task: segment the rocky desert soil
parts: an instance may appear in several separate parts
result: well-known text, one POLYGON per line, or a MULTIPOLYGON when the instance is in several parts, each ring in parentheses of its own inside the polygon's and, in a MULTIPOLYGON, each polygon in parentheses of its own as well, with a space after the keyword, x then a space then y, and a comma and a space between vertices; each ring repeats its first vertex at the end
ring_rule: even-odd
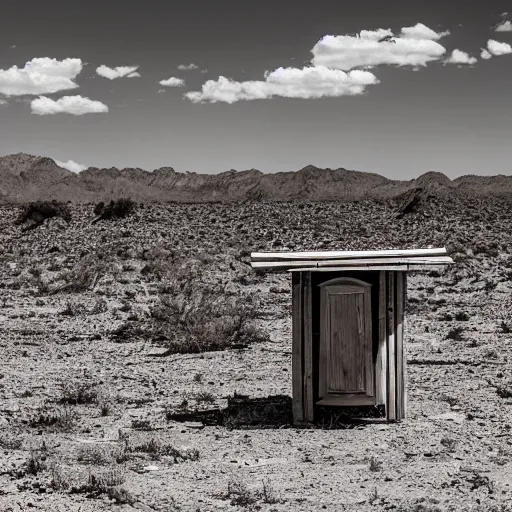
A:
POLYGON ((303 511, 505 511, 512 510, 512 254, 512 202, 504 198, 451 198, 426 203, 397 220, 397 205, 390 201, 142 205, 128 218, 94 223, 93 205, 71 205, 72 220, 50 219, 28 232, 15 223, 20 207, 0 206, 0 318, 2 363, 0 373, 0 511, 216 511, 220 510, 303 511), (419 248, 446 246, 456 263, 449 268, 409 275, 406 337, 408 368, 408 417, 400 424, 289 426, 287 397, 291 396, 291 279, 288 273, 256 275, 248 264, 250 250, 299 250, 419 248), (243 300, 253 308, 243 336, 236 342, 198 353, 179 329, 185 325, 191 334, 205 320, 193 301, 207 282, 225 299, 243 300), (239 395, 277 401, 252 426, 249 413, 237 416, 225 408, 239 395), (191 291, 181 310, 192 311, 186 323, 167 321, 179 287, 191 291), (196 411, 214 411, 201 422, 196 411))

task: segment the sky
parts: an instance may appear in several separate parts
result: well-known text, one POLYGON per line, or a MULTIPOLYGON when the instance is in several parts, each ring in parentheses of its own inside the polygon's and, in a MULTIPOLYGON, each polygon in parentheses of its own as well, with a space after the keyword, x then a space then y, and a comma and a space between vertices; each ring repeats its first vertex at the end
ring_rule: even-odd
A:
POLYGON ((218 173, 230 170, 258 169, 263 172, 295 171, 309 164, 324 168, 342 168, 377 173, 392 179, 412 179, 428 171, 442 172, 452 179, 462 175, 512 175, 512 143, 512 8, 509 1, 470 2, 437 0, 426 2, 367 0, 363 2, 275 0, 246 1, 219 0, 126 2, 118 0, 77 2, 57 0, 18 0, 3 3, 0 27, 0 156, 20 152, 50 157, 76 172, 88 167, 138 167, 148 170, 169 166, 180 172, 218 173))

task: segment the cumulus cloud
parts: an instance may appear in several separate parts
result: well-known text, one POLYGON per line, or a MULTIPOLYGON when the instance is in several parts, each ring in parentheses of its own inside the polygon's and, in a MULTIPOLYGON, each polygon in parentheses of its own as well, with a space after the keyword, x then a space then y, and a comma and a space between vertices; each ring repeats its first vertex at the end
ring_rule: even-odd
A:
POLYGON ((471 65, 476 63, 477 59, 474 57, 470 57, 468 53, 457 49, 454 49, 451 54, 444 62, 452 64, 464 64, 471 65))
POLYGON ((64 90, 74 89, 80 87, 73 81, 82 70, 83 66, 81 59, 68 58, 61 61, 51 58, 45 57, 43 58, 35 58, 27 62, 23 68, 18 68, 17 65, 5 70, 0 69, 0 93, 9 96, 52 94, 64 90))
POLYGON ((185 81, 182 79, 174 77, 170 77, 169 79, 161 80, 159 83, 160 85, 170 87, 181 87, 185 85, 185 81))
POLYGON ((498 32, 512 32, 512 25, 511 21, 507 20, 504 21, 500 23, 495 27, 495 31, 498 32))
POLYGON ((317 42, 311 51, 313 55, 312 64, 316 66, 323 66, 347 71, 359 67, 364 67, 368 68, 380 65, 413 66, 413 67, 424 66, 429 62, 438 60, 445 54, 446 49, 433 39, 442 37, 444 33, 437 33, 421 24, 411 27, 403 27, 401 37, 394 37, 392 31, 388 29, 380 29, 372 31, 364 30, 358 34, 337 36, 327 35, 317 42))
POLYGON ((485 60, 491 59, 492 57, 492 55, 487 49, 483 48, 482 47, 480 57, 485 60))
POLYGON ((96 69, 96 73, 100 76, 112 80, 132 75, 132 76, 140 76, 138 73, 134 75, 137 70, 139 66, 120 66, 113 68, 111 68, 105 65, 101 65, 96 69))
POLYGON ((495 56, 498 56, 512 53, 512 47, 510 44, 490 39, 487 43, 487 48, 490 53, 495 56))
POLYGON ((404 38, 422 40, 437 40, 450 34, 449 30, 442 32, 438 33, 421 23, 417 23, 416 25, 409 27, 402 27, 400 37, 404 38))
POLYGON ((108 107, 104 104, 98 101, 92 100, 88 98, 77 95, 78 96, 65 96, 57 100, 53 100, 45 96, 41 96, 31 102, 32 113, 39 115, 52 115, 60 113, 64 113, 74 115, 83 115, 89 113, 104 113, 108 112, 108 107))
POLYGON ((181 64, 176 67, 180 70, 191 70, 198 69, 198 67, 196 64, 192 63, 191 63, 187 65, 181 64))
POLYGON ((133 72, 127 75, 128 78, 141 77, 140 73, 137 72, 133 72))
POLYGON ((185 97, 195 103, 209 103, 223 102, 231 104, 243 100, 267 99, 276 96, 291 98, 303 98, 303 99, 363 94, 367 86, 380 83, 372 72, 357 70, 351 71, 347 73, 341 70, 330 69, 324 66, 299 68, 279 68, 265 74, 265 81, 251 81, 239 82, 220 76, 218 80, 208 80, 202 87, 202 91, 185 93, 185 97))
POLYGON ((54 160, 58 166, 68 170, 75 173, 78 173, 88 168, 86 166, 78 163, 72 160, 68 160, 67 162, 63 162, 58 160, 54 160))

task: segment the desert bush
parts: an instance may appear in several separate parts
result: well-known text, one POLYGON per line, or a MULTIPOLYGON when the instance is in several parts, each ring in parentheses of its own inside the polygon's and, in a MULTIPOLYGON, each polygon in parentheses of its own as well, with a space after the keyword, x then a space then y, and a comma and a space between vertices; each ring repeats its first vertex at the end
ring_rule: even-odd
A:
MULTIPOLYGON (((229 498, 231 506, 238 506, 252 509, 258 501, 268 504, 275 504, 284 503, 285 500, 277 498, 269 479, 263 480, 262 490, 250 490, 245 482, 235 479, 228 481, 227 492, 217 494, 216 497, 221 499, 228 500, 229 498)), ((256 510, 261 508, 258 504, 256 510)))
POLYGON ((35 475, 47 469, 47 456, 46 449, 43 444, 43 447, 38 449, 31 449, 29 456, 24 465, 24 471, 26 474, 35 475))
POLYGON ((187 461, 197 461, 200 457, 199 451, 196 449, 190 449, 180 450, 169 444, 163 443, 154 438, 152 438, 139 444, 128 443, 127 448, 128 452, 141 454, 142 453, 150 455, 153 460, 158 460, 163 456, 173 457, 174 463, 177 463, 187 461))
POLYGON ((76 457, 77 457, 77 461, 83 464, 94 465, 108 465, 118 461, 125 462, 127 458, 125 454, 126 449, 124 444, 119 444, 113 445, 114 446, 96 445, 87 445, 78 447, 76 457))
POLYGON ((84 305, 76 303, 69 301, 68 300, 65 307, 59 314, 63 316, 68 316, 72 317, 80 315, 85 313, 86 309, 84 305))
POLYGON ((92 316, 93 315, 104 313, 108 311, 108 304, 106 300, 102 298, 101 298, 99 299, 98 299, 90 310, 89 312, 92 316))
POLYGON ((94 213, 98 216, 95 221, 103 219, 104 220, 110 220, 123 218, 134 213, 137 204, 129 198, 121 198, 117 200, 111 200, 108 204, 100 203, 97 204, 94 209, 94 213))
POLYGON ((229 480, 228 485, 227 492, 222 494, 218 495, 219 498, 224 499, 230 499, 230 504, 233 506, 237 506, 248 507, 255 504, 258 500, 258 498, 256 494, 250 491, 246 483, 241 481, 233 480, 229 480))
POLYGON ((440 441, 440 442, 443 446, 447 448, 448 451, 452 453, 455 452, 457 441, 451 438, 445 437, 443 437, 440 441))
POLYGON ((0 448, 7 450, 18 450, 22 448, 23 442, 22 438, 16 436, 12 433, 7 431, 2 431, 4 432, 0 432, 0 448))
POLYGON ((177 265, 165 285, 166 295, 160 296, 159 302, 151 311, 153 335, 167 346, 169 353, 197 353, 207 351, 223 350, 232 347, 246 346, 255 342, 266 340, 267 336, 254 326, 253 320, 256 315, 256 304, 253 297, 227 296, 221 281, 213 279, 206 270, 207 266, 199 259, 191 259, 177 265))
POLYGON ((112 489, 121 485, 125 482, 125 472, 120 468, 116 467, 112 467, 105 470, 94 470, 89 472, 87 483, 73 490, 76 492, 86 493, 93 497, 98 497, 103 494, 109 495, 112 491, 112 489))
POLYGON ((374 472, 378 472, 382 470, 382 462, 375 458, 376 457, 371 457, 369 467, 370 471, 374 472))
POLYGON ((41 201, 33 202, 23 206, 15 222, 18 225, 23 224, 30 221, 38 225, 42 224, 47 219, 55 217, 60 217, 67 222, 71 222, 71 212, 68 206, 64 203, 54 200, 52 201, 41 201))
POLYGON ((74 293, 80 293, 92 289, 99 279, 103 277, 107 272, 112 271, 112 267, 106 259, 99 254, 92 254, 83 258, 70 270, 62 274, 60 278, 65 281, 65 284, 56 289, 52 292, 63 291, 74 293))
POLYGON ((204 403, 209 404, 213 404, 217 401, 215 397, 212 393, 208 392, 199 392, 195 397, 196 402, 199 404, 204 403))
POLYGON ((512 387, 508 387, 497 386, 496 389, 496 391, 499 397, 502 398, 506 399, 507 398, 512 398, 512 387))
POLYGON ((455 327, 449 331, 446 337, 446 339, 454 340, 455 341, 459 341, 463 340, 462 334, 463 330, 463 328, 459 327, 455 327))
POLYGON ((93 210, 93 213, 98 216, 99 215, 101 214, 105 206, 105 202, 101 201, 100 202, 96 204, 93 210))
POLYGON ((78 380, 66 380, 61 383, 61 395, 58 401, 63 404, 74 405, 80 405, 97 403, 99 395, 97 383, 78 380))
POLYGON ((118 504, 123 504, 134 505, 137 500, 132 494, 123 487, 116 486, 112 487, 108 487, 106 490, 106 494, 109 499, 114 500, 118 504))
POLYGON ((41 427, 52 430, 67 432, 72 431, 75 426, 78 419, 77 413, 67 406, 63 407, 53 407, 45 403, 36 410, 29 419, 28 424, 34 428, 41 428, 41 427))
POLYGON ((512 332, 512 330, 510 326, 504 321, 502 321, 500 325, 501 332, 506 334, 512 332))
POLYGON ((50 487, 57 491, 63 491, 69 489, 71 486, 71 482, 69 478, 64 473, 61 467, 54 463, 49 466, 51 476, 50 481, 50 487))

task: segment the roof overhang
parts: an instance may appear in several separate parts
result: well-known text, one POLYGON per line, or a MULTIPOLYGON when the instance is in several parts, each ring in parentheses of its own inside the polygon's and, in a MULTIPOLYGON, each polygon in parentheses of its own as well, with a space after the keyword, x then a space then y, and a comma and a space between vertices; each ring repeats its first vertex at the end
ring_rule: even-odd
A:
POLYGON ((393 270, 400 271, 423 270, 436 266, 445 266, 453 263, 453 259, 448 256, 445 248, 431 249, 392 250, 374 251, 339 251, 297 252, 251 253, 251 265, 254 270, 320 271, 370 270, 393 270))

